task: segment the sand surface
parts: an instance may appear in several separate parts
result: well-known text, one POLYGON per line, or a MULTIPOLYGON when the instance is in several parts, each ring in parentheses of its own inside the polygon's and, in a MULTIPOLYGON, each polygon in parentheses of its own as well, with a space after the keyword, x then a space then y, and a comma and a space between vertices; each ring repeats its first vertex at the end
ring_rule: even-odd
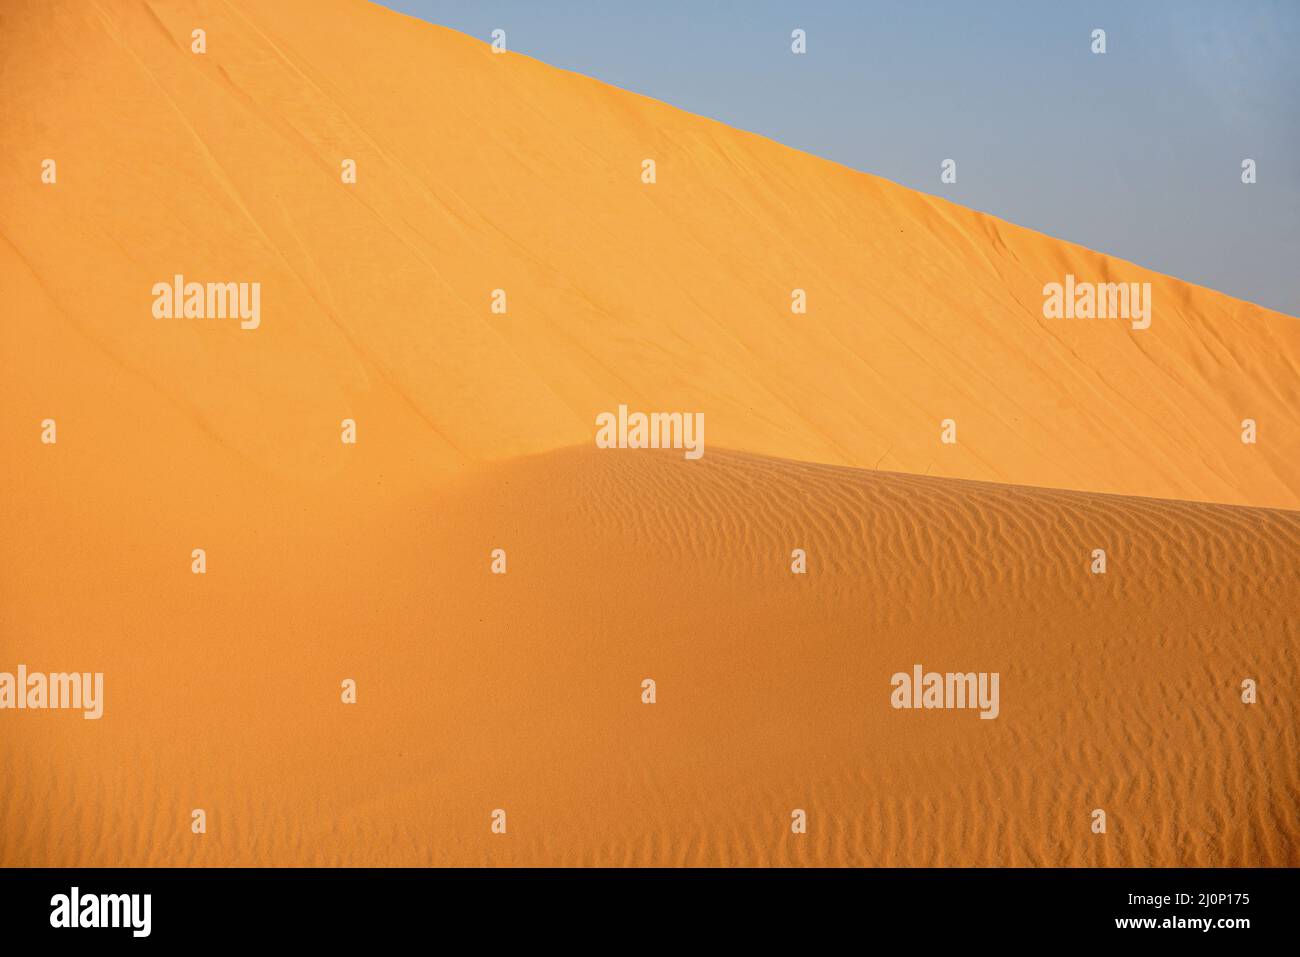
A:
POLYGON ((214 557, 207 576, 193 576, 167 549, 187 510, 129 498, 94 550, 79 541, 43 541, 25 555, 30 566, 61 571, 46 583, 5 566, 8 619, 41 638, 42 661, 95 661, 109 681, 105 718, 92 722, 64 713, 26 713, 5 746, 0 848, 7 863, 162 864, 1293 864, 1297 863, 1296 558, 1300 553, 1300 513, 1030 489, 785 462, 715 451, 687 470, 673 452, 632 456, 585 448, 551 453, 480 472, 435 496, 391 495, 376 481, 337 488, 347 513, 328 525, 311 509, 234 485, 227 500, 258 503, 188 521, 214 557), (1001 672, 1000 715, 891 709, 889 677, 918 663, 935 670, 1001 672), (1106 575, 1092 575, 1088 556, 1100 544, 1110 556, 1106 575), (358 680, 358 704, 339 704, 340 678, 358 680), (209 834, 191 835, 189 812, 208 810, 209 834), (1241 678, 1259 681, 1259 704, 1240 702, 1241 678), (508 573, 493 576, 488 554, 506 548, 508 573), (790 574, 790 551, 807 551, 808 574, 790 574), (790 813, 808 811, 808 834, 790 834, 790 813), (507 834, 490 834, 490 813, 507 810, 507 834), (1090 832, 1093 809, 1108 811, 1108 834, 1090 832), (641 681, 655 679, 657 702, 642 704, 641 681))
POLYGON ((0 712, 0 865, 469 864, 1300 865, 1300 769, 1296 703, 1300 549, 1300 321, 936 199, 466 37, 353 0, 206 3, 6 2, 0 25, 0 667, 105 672, 104 718, 57 711, 0 712), (706 455, 594 448, 594 417, 618 406, 707 414, 706 455), (1152 283, 1153 325, 1044 319, 1041 287, 1064 277, 1152 283), (890 675, 914 666, 1001 674, 1001 714, 891 709, 890 675), (260 281, 262 324, 151 317, 152 285, 179 273, 198 281, 260 281), (357 445, 340 443, 341 419, 357 420, 357 445), (808 314, 791 314, 791 289, 807 290, 808 314), (942 419, 957 420, 958 444, 940 443, 942 419), (808 574, 791 574, 793 548, 807 550, 808 574), (1245 417, 1259 422, 1258 444, 1240 442, 1245 417), (42 159, 57 159, 57 184, 40 182, 42 159), (490 573, 493 548, 507 550, 508 573, 490 573), (791 834, 791 810, 807 811, 808 833, 791 834), (357 184, 340 182, 342 159, 357 160, 357 184), (192 809, 207 811, 207 834, 191 834, 192 809), (357 681, 357 704, 340 702, 342 679, 357 681), (495 288, 508 292, 507 314, 489 312, 495 288), (207 30, 207 53, 190 52, 193 28, 207 30), (508 811, 507 834, 490 833, 495 808, 508 811), (1258 703, 1241 702, 1242 679, 1258 682, 1258 703), (202 547, 208 573, 191 574, 191 549, 202 547), (43 419, 57 420, 57 444, 41 443, 43 419), (641 183, 642 159, 656 159, 657 183, 641 183), (1089 571, 1094 548, 1109 556, 1104 576, 1089 571))

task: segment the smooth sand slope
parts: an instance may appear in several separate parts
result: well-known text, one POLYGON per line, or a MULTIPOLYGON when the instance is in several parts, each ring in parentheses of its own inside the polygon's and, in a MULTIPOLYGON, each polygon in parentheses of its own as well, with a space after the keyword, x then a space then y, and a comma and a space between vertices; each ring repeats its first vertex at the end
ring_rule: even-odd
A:
POLYGON ((176 506, 128 500, 98 546, 127 557, 106 561, 79 542, 45 541, 26 557, 36 567, 61 571, 40 607, 20 588, 5 604, 42 642, 42 661, 95 661, 109 680, 106 717, 95 723, 65 713, 23 714, 22 735, 5 738, 0 857, 7 864, 509 864, 1276 865, 1300 863, 1295 593, 1300 513, 994 486, 711 453, 689 470, 671 453, 634 456, 583 448, 494 467, 430 498, 388 496, 361 475, 345 496, 352 508, 332 527, 232 482, 220 486, 248 509, 211 518, 212 571, 200 579, 167 555, 176 506), (890 676, 921 662, 927 669, 1001 672, 1000 716, 982 721, 974 711, 907 711, 890 708, 890 676), (1105 576, 1089 573, 1089 553, 1102 545, 1110 557, 1105 576), (340 677, 358 680, 358 704, 338 703, 340 677), (791 547, 808 550, 808 575, 789 573, 791 547), (507 548, 508 574, 490 574, 488 552, 507 548), (207 809, 209 833, 191 835, 189 812, 207 809), (1259 703, 1240 702, 1243 677, 1259 682, 1259 703), (794 808, 809 812, 807 835, 788 830, 794 808), (493 809, 507 810, 507 834, 489 833, 493 809), (1108 812, 1108 834, 1090 832, 1093 809, 1108 812), (657 681, 657 703, 640 702, 644 678, 657 681))
POLYGON ((1031 485, 1291 508, 1300 507, 1300 322, 930 197, 516 54, 492 55, 487 43, 353 0, 193 2, 15 2, 1 11, 0 261, 33 277, 6 295, 6 340, 24 347, 7 357, 6 430, 52 414, 111 373, 144 381, 232 450, 269 468, 311 479, 339 465, 333 447, 316 439, 348 414, 364 417, 366 430, 443 469, 591 441, 593 416, 624 401, 634 408, 705 411, 712 444, 776 457, 1031 485), (152 286, 179 273, 194 281, 261 281, 263 326, 241 333, 233 322, 151 320, 152 286), (1153 326, 1137 332, 1122 321, 1044 319, 1042 288, 1070 273, 1087 282, 1150 281, 1153 326), (62 391, 27 354, 31 325, 64 323, 103 353, 62 391), (939 445, 940 421, 958 422, 959 444, 939 445), (58 161, 58 185, 40 183, 42 159, 58 161), (1241 444, 1242 419, 1258 421, 1259 444, 1241 444), (506 290, 508 315, 490 314, 492 289, 506 290), (808 314, 791 314, 792 289, 807 291, 808 314), (192 29, 207 30, 207 53, 191 53, 192 29), (357 184, 341 183, 342 160, 357 161, 357 184), (640 182, 645 158, 657 161, 657 183, 640 182))
POLYGON ((64 711, 0 711, 0 864, 1300 864, 1297 741, 1300 323, 949 204, 360 2, 0 4, 0 670, 103 671, 106 705, 98 722, 64 711), (1041 318, 1041 287, 1069 272, 1087 280, 1150 280, 1156 309, 1151 329, 1041 318), (619 405, 707 414, 705 457, 594 449, 594 416, 619 405), (914 666, 1001 674, 1001 715, 891 709, 889 677, 914 666), (151 317, 153 283, 185 278, 262 283, 261 325, 151 317), (939 443, 941 419, 958 420, 958 445, 939 443), (793 287, 808 290, 808 315, 789 313, 793 287), (791 549, 808 550, 808 575, 790 574, 791 549), (492 289, 508 290, 508 315, 489 313, 492 289), (1239 441, 1244 417, 1259 421, 1258 445, 1239 441), (490 834, 492 809, 508 810, 508 834, 490 834), (207 29, 208 53, 190 53, 190 30, 207 29), (808 834, 790 834, 792 809, 808 811, 808 834), (1107 549, 1108 573, 1089 573, 1092 549, 1107 549), (341 419, 357 420, 357 445, 340 443, 341 419), (507 575, 490 574, 493 548, 508 551, 507 575), (58 183, 40 183, 42 159, 57 159, 58 183), (358 183, 340 183, 342 159, 357 159, 358 183), (640 183, 645 157, 658 159, 658 183, 640 183), (1242 679, 1258 681, 1258 704, 1241 703, 1242 679), (1092 809, 1107 810, 1108 834, 1090 832, 1092 809), (342 679, 357 680, 357 704, 340 703, 342 679), (191 574, 193 548, 207 549, 207 574, 191 574), (644 678, 659 682, 655 705, 640 703, 644 678), (194 808, 207 811, 207 834, 190 833, 194 808), (40 442, 45 418, 57 420, 57 444, 40 442))

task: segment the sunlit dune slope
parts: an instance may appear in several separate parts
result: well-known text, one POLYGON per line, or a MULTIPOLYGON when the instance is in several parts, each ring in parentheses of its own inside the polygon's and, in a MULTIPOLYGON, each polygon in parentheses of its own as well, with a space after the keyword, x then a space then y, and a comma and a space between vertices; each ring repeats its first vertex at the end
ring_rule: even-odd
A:
MULTIPOLYGON (((322 523, 316 503, 233 474, 212 481, 213 509, 195 515, 171 496, 120 496, 111 483, 67 504, 71 522, 120 500, 117 518, 91 536, 40 538, 2 568, 8 623, 42 639, 25 645, 32 666, 91 661, 109 676, 105 717, 94 723, 66 713, 29 714, 1 747, 0 864, 462 864, 1299 865, 1296 616, 1300 513, 992 485, 769 460, 715 450, 689 468, 673 453, 626 454, 584 448, 487 466, 432 494, 394 494, 369 474, 330 482, 338 517, 322 523), (890 708, 891 676, 918 663, 931 670, 1000 672, 1000 714, 890 708), (172 559, 178 528, 209 544, 213 564, 202 578, 172 559), (357 704, 339 703, 343 677, 357 680, 357 704), (507 574, 489 572, 491 549, 507 551, 507 574), (191 809, 207 811, 208 833, 190 833, 191 809), (807 551, 807 574, 790 573, 792 549, 807 551), (1092 549, 1107 550, 1107 573, 1090 572, 1092 549), (793 810, 808 812, 807 834, 790 833, 793 810), (490 814, 507 811, 508 833, 492 835, 490 814), (1258 682, 1258 703, 1241 702, 1244 678, 1258 682), (1091 833, 1093 810, 1107 812, 1107 834, 1091 833), (655 704, 641 703, 643 679, 657 682, 655 704), (35 579, 20 564, 57 571, 35 579)), ((69 484, 46 465, 41 488, 57 496, 69 484)))
POLYGON ((190 2, 8 0, 0 11, 0 259, 6 278, 0 452, 25 463, 39 421, 53 416, 75 436, 77 409, 120 431, 140 424, 114 419, 110 397, 129 382, 253 468, 312 481, 340 468, 338 422, 353 416, 367 441, 419 476, 592 441, 594 415, 624 402, 635 409, 704 411, 709 444, 787 459, 1042 486, 1291 508, 1300 506, 1300 322, 933 198, 511 52, 495 56, 484 42, 353 0, 190 2), (180 274, 190 280, 261 282, 262 326, 243 332, 236 322, 151 318, 152 286, 180 274), (1151 282, 1153 325, 1043 318, 1043 287, 1069 273, 1086 282, 1151 282), (939 443, 941 420, 957 422, 957 445, 939 443), (1240 442, 1244 418, 1258 422, 1258 444, 1240 442), (793 289, 806 290, 808 314, 791 313, 793 289), (490 313, 492 290, 506 291, 507 314, 490 313), (41 183, 41 162, 57 161, 57 184, 41 183), (191 52, 192 30, 206 30, 206 53, 191 52), (356 160, 357 183, 341 182, 343 160, 356 160), (657 182, 641 182, 644 159, 656 161, 657 182), (71 360, 73 338, 89 347, 71 360))

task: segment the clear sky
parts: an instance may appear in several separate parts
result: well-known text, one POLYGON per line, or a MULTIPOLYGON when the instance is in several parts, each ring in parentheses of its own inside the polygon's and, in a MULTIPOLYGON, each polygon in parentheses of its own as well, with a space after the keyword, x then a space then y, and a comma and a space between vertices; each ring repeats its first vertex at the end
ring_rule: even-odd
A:
POLYGON ((1300 0, 1125 0, 1079 3, 1056 0, 487 0, 382 0, 393 9, 488 40, 494 28, 506 29, 510 49, 1021 224, 1300 317, 1300 0), (940 163, 948 157, 957 161, 957 184, 940 183, 940 163), (792 55, 790 35, 796 27, 807 31, 807 54, 792 55), (1257 161, 1257 183, 1242 185, 1241 162, 1257 161), (1106 54, 1090 52, 1093 29, 1106 30, 1106 54))

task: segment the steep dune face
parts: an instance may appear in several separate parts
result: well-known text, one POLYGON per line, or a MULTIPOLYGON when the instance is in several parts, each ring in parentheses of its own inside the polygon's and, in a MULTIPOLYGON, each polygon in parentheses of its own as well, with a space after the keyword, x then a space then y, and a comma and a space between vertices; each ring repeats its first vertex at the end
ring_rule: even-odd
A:
POLYGON ((30 414, 75 401, 30 353, 36 324, 94 344, 85 367, 65 370, 80 390, 112 389, 126 375, 184 413, 225 448, 278 475, 314 480, 338 467, 336 423, 352 416, 392 454, 428 474, 591 441, 595 414, 625 402, 634 408, 705 411, 713 445, 799 460, 1044 486, 1291 508, 1299 505, 1300 322, 954 206, 664 105, 354 0, 161 4, 141 2, 9 3, 0 15, 5 120, 0 127, 0 260, 11 277, 6 313, 5 451, 28 456, 30 414), (231 321, 153 319, 151 287, 178 274, 195 281, 260 281, 262 325, 246 331, 231 321), (1151 282, 1151 328, 1119 320, 1045 319, 1042 287, 1069 274, 1084 282, 1151 282), (958 444, 940 444, 941 420, 956 421, 958 444), (1258 422, 1258 444, 1241 443, 1244 418, 1258 422), (41 183, 41 161, 57 161, 57 184, 41 183), (807 314, 791 313, 793 289, 806 291, 807 314), (506 291, 507 313, 490 312, 494 289, 506 291), (192 30, 206 30, 206 53, 191 52, 192 30), (345 159, 356 161, 356 184, 340 180, 345 159), (642 182, 643 160, 655 160, 656 183, 642 182))
POLYGON ((176 507, 128 500, 98 541, 119 563, 69 541, 40 541, 29 561, 60 572, 53 603, 6 595, 14 616, 41 636, 39 663, 94 661, 108 674, 105 718, 39 713, 4 745, 0 857, 6 864, 1031 865, 1294 865, 1299 863, 1295 596, 1300 537, 1298 513, 1027 489, 776 461, 718 452, 687 469, 673 453, 624 454, 585 448, 486 467, 432 496, 404 496, 363 480, 336 497, 351 504, 329 525, 263 488, 219 478, 220 500, 250 503, 202 531, 214 560, 202 580, 167 558, 176 507), (925 670, 1000 674, 998 712, 892 708, 892 675, 925 670), (357 704, 339 703, 340 678, 358 681, 357 704), (507 574, 491 574, 491 549, 507 551, 507 574), (207 811, 208 833, 189 832, 193 808, 207 811), (507 812, 507 834, 490 832, 492 810, 507 812), (1093 548, 1107 550, 1107 572, 1091 572, 1093 548), (792 549, 806 551, 807 573, 791 573, 792 549), (807 812, 807 833, 791 833, 793 811, 807 812), (1243 703, 1241 682, 1257 683, 1258 702, 1243 703), (656 702, 642 703, 644 679, 656 681, 656 702), (1094 810, 1106 812, 1106 834, 1093 833, 1094 810))

